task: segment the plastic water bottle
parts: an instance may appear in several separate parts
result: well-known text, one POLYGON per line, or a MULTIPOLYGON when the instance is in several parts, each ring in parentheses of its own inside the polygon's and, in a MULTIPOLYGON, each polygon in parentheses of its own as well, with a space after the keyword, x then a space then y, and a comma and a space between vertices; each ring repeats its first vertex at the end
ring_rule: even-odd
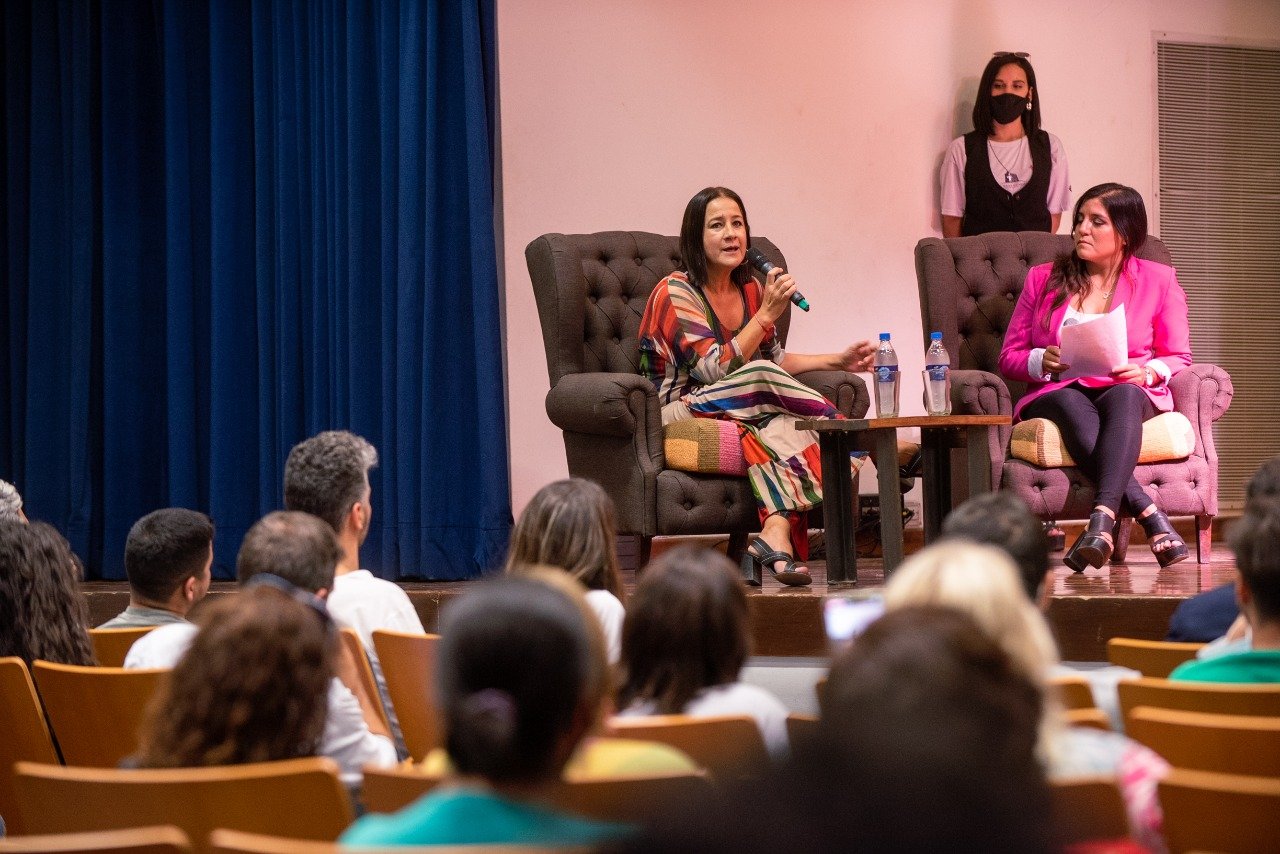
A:
POLYGON ((879 344, 874 357, 874 377, 876 412, 878 418, 898 417, 899 409, 899 398, 900 376, 897 356, 890 339, 890 333, 882 332, 879 336, 879 344))
POLYGON ((933 416, 945 416, 951 414, 951 388, 949 356, 942 342, 942 332, 933 332, 925 360, 925 394, 926 414, 933 416))

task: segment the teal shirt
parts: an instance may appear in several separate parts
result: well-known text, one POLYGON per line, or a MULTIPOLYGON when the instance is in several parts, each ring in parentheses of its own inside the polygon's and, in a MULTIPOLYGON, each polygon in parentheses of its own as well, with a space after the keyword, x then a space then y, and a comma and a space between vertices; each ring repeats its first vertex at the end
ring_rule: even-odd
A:
POLYGON ((1229 654, 1210 659, 1189 661, 1178 666, 1169 677, 1173 681, 1227 683, 1280 683, 1280 650, 1252 650, 1244 652, 1229 654))
POLYGON ((353 824, 340 838, 340 843, 355 846, 497 844, 518 844, 566 846, 592 845, 626 836, 634 831, 630 826, 576 817, 540 806, 509 800, 487 792, 463 789, 433 791, 397 813, 388 815, 368 814, 353 824))

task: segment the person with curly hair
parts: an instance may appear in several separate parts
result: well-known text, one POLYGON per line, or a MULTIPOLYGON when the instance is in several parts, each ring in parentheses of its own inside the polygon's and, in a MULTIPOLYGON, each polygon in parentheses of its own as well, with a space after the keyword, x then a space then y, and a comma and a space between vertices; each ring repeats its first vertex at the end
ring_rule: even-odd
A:
POLYGON ((314 597, 299 590, 298 597, 276 587, 259 584, 217 599, 202 611, 191 648, 163 682, 148 707, 137 764, 142 767, 198 767, 279 760, 316 755, 323 731, 336 636, 327 614, 301 599, 314 597))
POLYGON ((87 607, 77 588, 81 567, 65 538, 50 525, 40 522, 30 524, 18 519, 0 519, 0 656, 17 656, 29 664, 37 659, 65 664, 92 665, 97 663, 87 631, 87 607))

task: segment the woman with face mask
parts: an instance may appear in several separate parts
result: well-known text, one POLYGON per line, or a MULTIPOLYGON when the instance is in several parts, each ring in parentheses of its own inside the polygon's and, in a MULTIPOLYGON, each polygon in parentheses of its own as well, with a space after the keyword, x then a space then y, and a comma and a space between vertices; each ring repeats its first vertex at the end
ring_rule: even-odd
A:
POLYGON ((1024 53, 997 52, 988 63, 981 77, 973 110, 974 131, 955 139, 944 156, 941 169, 941 221, 943 237, 967 236, 996 231, 1057 231, 1062 213, 1070 208, 1070 191, 1066 156, 1059 138, 1040 129, 1041 116, 1035 74, 1024 53))

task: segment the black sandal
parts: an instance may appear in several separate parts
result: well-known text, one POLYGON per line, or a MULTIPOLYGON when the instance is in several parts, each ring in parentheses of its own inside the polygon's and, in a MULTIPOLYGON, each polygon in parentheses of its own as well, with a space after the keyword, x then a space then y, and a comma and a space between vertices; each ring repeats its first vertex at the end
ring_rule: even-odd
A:
POLYGON ((767 566, 774 577, 784 585, 793 586, 806 586, 812 583, 812 577, 806 572, 799 572, 795 558, 784 552, 772 550, 763 539, 755 539, 743 555, 741 567, 744 580, 750 586, 761 586, 762 568, 767 566), (783 563, 784 567, 780 572, 773 569, 779 563, 783 563))
POLYGON ((1090 516, 1088 525, 1064 556, 1064 563, 1075 572, 1083 572, 1087 565, 1099 569, 1110 556, 1114 547, 1114 537, 1115 519, 1103 510, 1095 509, 1090 516))
POLYGON ((1157 509, 1145 517, 1139 517, 1138 522, 1143 527, 1149 545, 1161 568, 1177 563, 1189 557, 1189 548, 1176 532, 1165 513, 1157 509), (1168 544, 1165 548, 1156 549, 1162 543, 1168 544), (1164 535, 1162 539, 1156 540, 1160 535, 1164 535))

